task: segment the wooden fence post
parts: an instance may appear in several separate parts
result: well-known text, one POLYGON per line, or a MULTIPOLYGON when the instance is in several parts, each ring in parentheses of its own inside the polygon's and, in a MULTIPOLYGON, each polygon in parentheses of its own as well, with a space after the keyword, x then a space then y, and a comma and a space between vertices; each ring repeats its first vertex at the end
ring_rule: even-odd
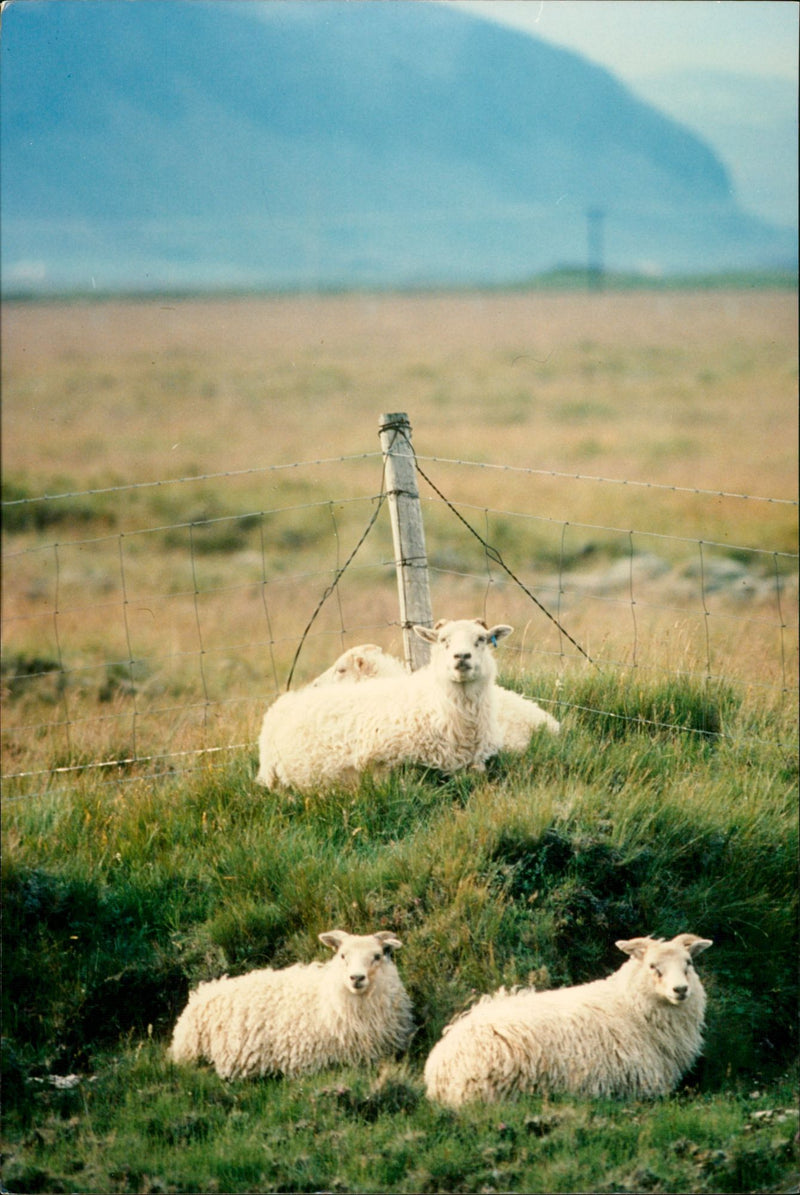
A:
POLYGON ((415 461, 411 443, 411 426, 405 412, 380 415, 380 439, 385 465, 385 484, 390 507, 400 612, 406 664, 415 671, 429 661, 429 646, 414 634, 412 628, 414 624, 433 626, 424 530, 417 481, 415 461))

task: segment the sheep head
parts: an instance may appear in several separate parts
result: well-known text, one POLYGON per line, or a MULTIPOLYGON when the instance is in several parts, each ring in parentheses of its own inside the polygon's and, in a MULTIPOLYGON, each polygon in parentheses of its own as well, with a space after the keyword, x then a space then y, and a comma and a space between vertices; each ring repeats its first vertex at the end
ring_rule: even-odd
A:
POLYGON ((373 644, 364 644, 349 649, 340 656, 331 667, 310 683, 310 688, 345 681, 361 681, 377 677, 397 675, 406 672, 401 663, 378 646, 373 644))
POLYGON ((347 650, 336 660, 332 666, 310 683, 310 688, 348 680, 358 680, 377 675, 378 669, 376 662, 377 657, 383 654, 381 650, 377 645, 365 644, 347 650))
POLYGON ((692 984, 693 974, 692 958, 710 947, 713 942, 685 932, 668 942, 647 937, 615 942, 616 946, 625 953, 640 962, 642 971, 647 974, 652 991, 657 997, 675 1005, 681 1004, 689 998, 699 982, 692 984))
POLYGON ((390 931, 380 931, 373 935, 354 936, 339 929, 319 934, 319 940, 338 953, 331 963, 337 967, 345 989, 353 995, 363 996, 371 990, 383 967, 392 962, 393 950, 402 946, 401 941, 390 931))
POLYGON ((493 657, 489 649, 512 632, 513 628, 505 624, 499 624, 489 629, 482 620, 439 620, 432 629, 417 625, 413 627, 415 635, 432 645, 432 664, 447 675, 448 679, 458 684, 462 684, 488 680, 493 682, 496 671, 493 657))

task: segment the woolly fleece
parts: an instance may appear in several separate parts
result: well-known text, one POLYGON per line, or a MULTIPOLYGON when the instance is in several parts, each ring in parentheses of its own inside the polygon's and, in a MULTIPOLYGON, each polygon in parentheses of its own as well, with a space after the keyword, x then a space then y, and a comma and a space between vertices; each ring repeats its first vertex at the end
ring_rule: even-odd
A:
POLYGON ((521 1093, 560 1092, 582 1096, 655 1097, 669 1093, 701 1052, 706 996, 691 959, 713 943, 691 934, 680 934, 670 942, 641 938, 615 944, 631 957, 610 977, 574 987, 544 992, 499 990, 453 1021, 430 1053, 425 1066, 426 1092, 431 1099, 453 1107, 475 1099, 487 1101, 511 1098, 521 1093))
POLYGON ((266 713, 260 736, 258 782, 268 787, 286 786, 311 791, 354 782, 367 768, 393 767, 408 761, 450 773, 467 768, 483 771, 486 761, 502 747, 496 708, 496 664, 490 647, 513 630, 504 624, 490 629, 478 620, 440 621, 433 630, 415 626, 415 632, 432 645, 430 664, 414 673, 377 679, 365 684, 341 684, 310 687, 280 696, 266 713))
POLYGON ((177 1064, 209 1059, 222 1078, 229 1079, 279 1073, 294 1075, 316 1071, 332 1065, 370 1063, 405 1049, 413 1030, 412 1007, 391 955, 402 943, 386 930, 370 936, 352 936, 336 929, 319 937, 337 953, 325 963, 296 964, 282 970, 262 969, 235 978, 225 977, 201 985, 190 994, 187 1006, 176 1023, 169 1054, 177 1064))

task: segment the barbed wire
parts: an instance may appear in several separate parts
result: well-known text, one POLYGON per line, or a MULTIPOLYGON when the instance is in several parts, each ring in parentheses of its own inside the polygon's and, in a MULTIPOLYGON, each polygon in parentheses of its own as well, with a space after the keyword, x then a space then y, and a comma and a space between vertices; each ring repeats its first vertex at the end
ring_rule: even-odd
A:
POLYGON ((799 500, 759 496, 721 490, 690 487, 629 479, 609 478, 600 476, 554 470, 432 456, 416 454, 418 461, 462 466, 560 479, 584 481, 596 483, 649 489, 702 496, 708 496, 795 506, 800 505, 799 500))
MULTIPOLYGON (((122 658, 73 667, 54 666, 40 670, 5 675, 4 680, 9 685, 52 677, 82 676, 93 673, 105 674, 108 670, 128 666, 132 661, 122 658)), ((83 724, 118 721, 130 718, 130 711, 96 714, 83 718, 65 717, 42 721, 3 726, 6 736, 76 726, 83 724)), ((152 718, 183 711, 213 707, 217 708, 261 702, 263 697, 254 698, 240 697, 148 707, 142 715, 152 718)), ((266 639, 249 639, 204 649, 205 656, 223 655, 257 648, 286 646, 297 641, 297 636, 270 637, 266 639)), ((165 658, 172 662, 198 656, 198 650, 187 650, 166 655, 138 655, 133 665, 150 665, 165 658)), ((532 648, 509 644, 504 647, 505 653, 561 658, 562 654, 542 647, 532 648)), ((386 623, 342 627, 341 633, 351 637, 355 634, 400 626, 399 619, 386 623)), ((772 626, 788 626, 783 622, 777 624, 765 618, 744 618, 739 614, 716 612, 715 619, 772 626)), ((708 665, 703 671, 674 669, 675 675, 697 679, 714 678, 713 670, 708 665)), ((628 608, 631 600, 601 594, 592 596, 596 602, 628 608)), ((432 567, 431 572, 467 579, 478 579, 478 573, 432 567)), ((682 607, 640 602, 642 608, 673 614, 684 613, 682 607)), ((630 662, 603 656, 604 667, 623 669, 630 666, 630 662)), ((641 673, 664 671, 658 667, 636 664, 637 670, 641 673)), ((767 690, 775 687, 767 682, 750 681, 752 687, 767 690)), ((275 679, 273 694, 280 692, 282 685, 275 679)), ((380 561, 380 567, 393 566, 394 560, 380 561)), ((330 637, 335 633, 327 630, 323 635, 330 637)), ((782 651, 783 672, 785 676, 785 659, 782 651)))
POLYGON ((649 530, 645 531, 633 528, 560 519, 549 516, 536 515, 499 508, 493 508, 461 501, 454 504, 463 508, 491 514, 549 523, 556 526, 589 531, 610 533, 623 536, 634 534, 638 536, 684 544, 697 545, 701 543, 708 547, 720 548, 730 553, 739 552, 758 554, 771 557, 775 556, 793 560, 800 560, 800 554, 769 548, 762 548, 726 541, 718 541, 649 530))
POLYGON ((334 577, 323 593, 300 638, 289 672, 286 684, 286 691, 290 689, 296 665, 304 644, 313 624, 327 599, 337 588, 342 577, 368 536, 374 526, 384 502, 386 496, 382 485, 381 492, 376 502, 375 508, 361 536, 344 564, 336 570, 334 577))
POLYGON ((559 619, 550 612, 544 605, 508 566, 497 548, 489 544, 480 534, 458 511, 420 467, 417 461, 417 471, 469 531, 482 545, 487 558, 495 562, 527 596, 545 616, 553 622, 558 629, 589 663, 596 667, 600 666, 562 625, 559 619))
POLYGON ((362 453, 250 468, 242 470, 216 472, 143 482, 121 484, 112 486, 93 488, 81 491, 69 491, 3 500, 0 506, 7 508, 38 502, 52 501, 154 488, 213 480, 226 479, 331 464, 337 464, 372 459, 382 456, 379 451, 362 453))
MULTIPOLYGON (((315 576, 333 575, 300 639, 289 676, 290 684, 302 646, 324 602, 336 591, 342 577, 374 527, 385 496, 382 482, 380 493, 302 503, 236 514, 214 515, 207 518, 180 521, 126 531, 117 531, 105 535, 45 544, 38 544, 4 554, 4 560, 11 561, 33 552, 51 553, 54 557, 55 587, 52 606, 33 615, 12 615, 5 620, 6 624, 27 619, 47 617, 52 618, 57 660, 55 668, 47 668, 38 673, 24 672, 4 678, 10 683, 48 675, 52 672, 62 679, 79 673, 106 670, 117 665, 127 668, 133 696, 131 707, 118 714, 99 714, 84 718, 73 716, 81 711, 71 706, 65 685, 56 695, 62 709, 61 717, 50 721, 4 728, 11 735, 38 734, 49 729, 65 732, 70 762, 48 769, 37 769, 6 773, 4 779, 19 781, 45 776, 67 776, 93 770, 101 774, 115 774, 115 781, 120 782, 119 771, 163 762, 171 759, 182 760, 193 758, 217 758, 226 752, 252 749, 253 743, 237 743, 194 748, 190 750, 162 751, 146 750, 146 744, 137 738, 140 720, 171 712, 201 711, 206 725, 211 710, 227 705, 261 702, 263 698, 235 698, 219 701, 213 699, 204 672, 203 661, 214 654, 267 645, 271 653, 278 644, 297 640, 295 636, 273 636, 266 601, 267 578, 266 561, 267 546, 264 537, 264 521, 267 517, 287 515, 293 512, 326 508, 332 513, 337 543, 336 569, 316 570, 281 576, 281 584, 312 580, 315 576), (126 657, 114 662, 105 661, 95 665, 70 667, 67 656, 69 644, 63 639, 60 621, 66 615, 89 609, 121 608, 125 616, 129 602, 122 549, 124 541, 135 536, 168 532, 188 529, 192 574, 190 587, 177 595, 193 599, 199 649, 182 652, 172 652, 165 656, 154 654, 136 657, 129 627, 124 622, 126 657), (226 522, 236 522, 255 518, 260 518, 262 551, 261 582, 251 580, 232 586, 202 586, 197 570, 197 550, 196 537, 199 529, 226 522), (65 596, 61 574, 61 554, 67 549, 79 549, 85 546, 114 542, 119 546, 121 580, 121 599, 113 602, 104 601, 90 605, 62 604, 65 596), (252 589, 255 583, 260 586, 268 630, 268 639, 253 637, 241 644, 213 645, 204 641, 198 599, 201 594, 224 595, 237 589, 252 589), (172 659, 178 656, 199 657, 202 698, 159 709, 147 707, 145 701, 138 703, 136 697, 137 685, 136 666, 161 659, 172 659), (102 759, 88 762, 74 762, 74 744, 81 736, 74 732, 84 723, 112 719, 112 717, 132 721, 131 750, 121 752, 119 759, 102 759), (333 509, 365 501, 373 502, 375 507, 364 531, 343 565, 339 566, 338 551, 339 534, 333 509)), ((419 461, 494 469, 530 475, 549 476, 573 480, 595 481, 609 484, 638 486, 715 497, 727 497, 797 506, 796 502, 723 492, 601 478, 593 478, 575 474, 477 462, 453 460, 449 458, 417 456, 417 467, 421 476, 438 496, 426 501, 441 503, 455 515, 481 544, 485 557, 505 570, 509 580, 490 583, 516 586, 544 612, 582 655, 591 658, 561 626, 558 617, 554 617, 513 571, 505 564, 499 551, 491 544, 488 529, 488 516, 500 516, 562 526, 562 551, 557 576, 552 580, 560 612, 561 595, 573 592, 565 585, 563 540, 568 527, 584 531, 611 533, 627 537, 629 562, 628 595, 625 600, 602 594, 591 595, 599 601, 617 601, 621 605, 642 610, 651 607, 656 610, 682 610, 682 607, 660 606, 655 603, 637 601, 633 591, 634 535, 694 546, 700 554, 700 573, 697 581, 706 636, 706 669, 696 674, 705 680, 726 679, 713 675, 708 630, 709 609, 706 598, 708 590, 704 548, 721 548, 727 553, 746 552, 772 558, 774 565, 778 622, 781 632, 780 651, 784 693, 788 691, 786 675, 787 661, 783 633, 787 626, 781 603, 781 577, 778 565, 779 559, 797 561, 797 554, 788 552, 648 531, 634 531, 630 529, 585 523, 578 523, 515 511, 491 508, 470 503, 451 502, 419 467, 419 461), (487 533, 484 537, 466 520, 459 510, 479 510, 487 520, 487 533)), ((374 452, 230 472, 222 472, 162 481, 141 483, 14 500, 2 505, 15 506, 26 502, 43 501, 87 495, 103 494, 211 479, 237 477, 326 464, 339 464, 382 457, 381 453, 374 452)), ((612 711, 593 710, 593 712, 642 724, 669 727, 679 732, 693 729, 666 723, 649 722, 638 717, 617 714, 612 711)), ((338 631, 324 634, 350 635, 355 628, 347 628, 340 601, 338 631)), ((630 662, 602 657, 603 666, 626 668, 630 662)), ((438 568, 431 563, 431 571, 451 572, 455 575, 478 578, 478 574, 438 568)), ((148 599, 175 598, 176 590, 146 595, 148 599)), ((178 771, 172 767, 164 770, 149 772, 150 776, 174 776, 178 771)), ((396 561, 382 558, 379 562, 363 567, 370 568, 392 566, 396 561)), ((275 662, 273 657, 274 693, 279 691, 275 662)), ((570 703, 558 700, 550 704, 571 708, 570 703)), ((542 654, 563 657, 563 652, 552 653, 536 648, 542 654)), ((718 614, 745 622, 741 615, 718 614)), ((395 626, 400 624, 390 621, 379 625, 395 626)), ((636 666, 640 672, 646 671, 648 666, 636 666)), ((575 705, 576 710, 592 708, 575 705)), ((54 791, 49 785, 42 792, 54 791)), ((764 682, 763 688, 775 688, 764 682)), ((518 649, 530 653, 532 648, 518 649)), ((547 587, 537 586, 541 593, 547 587)), ((639 634, 636 626, 633 634, 639 634)))
MULTIPOLYGON (((379 450, 362 453, 315 459, 237 470, 216 472, 79 490, 29 496, 3 500, 0 506, 4 509, 35 503, 70 499, 247 476, 334 464, 339 464, 381 458, 379 450)), ((732 499, 798 507, 800 502, 794 499, 754 495, 720 489, 693 487, 624 478, 614 478, 548 469, 443 457, 415 453, 417 461, 421 461, 527 475, 670 492, 732 499)))
MULTIPOLYGON (((248 740, 237 743, 105 760, 87 762, 6 774, 3 780, 35 779, 39 777, 66 776, 89 773, 99 774, 177 759, 218 757, 227 753, 252 751, 254 744, 248 740)), ((567 701, 560 698, 548 701, 537 695, 537 704, 551 706, 558 712, 574 711, 596 715, 640 728, 646 727, 722 742, 736 742, 735 737, 721 731, 697 727, 629 714, 622 714, 599 707, 567 701)), ((126 776, 115 775, 115 785, 140 783, 157 779, 174 779, 200 769, 200 765, 186 768, 167 767, 160 771, 126 776)), ((5 804, 68 793, 71 789, 50 787, 38 791, 4 797, 5 804)), ((761 746, 776 746, 782 750, 796 752, 796 743, 778 742, 748 736, 747 744, 761 746)))
MULTIPOLYGON (((120 542, 134 536, 207 526, 223 522, 314 509, 327 508, 369 501, 377 504, 365 531, 341 571, 349 567, 355 554, 362 545, 375 522, 380 511, 384 495, 380 493, 356 498, 339 498, 207 519, 169 523, 150 528, 114 533, 101 537, 90 537, 37 545, 20 551, 3 554, 3 560, 12 560, 31 552, 52 552, 57 548, 79 548, 106 542, 120 542)), ((717 547, 728 553, 748 553, 774 559, 778 583, 777 560, 798 561, 798 554, 779 550, 651 531, 636 531, 612 525, 561 520, 550 517, 462 502, 452 503, 439 493, 439 498, 460 518, 457 507, 486 515, 498 515, 584 531, 607 533, 629 537, 634 534, 640 538, 653 539, 693 546, 702 551, 702 547, 717 547)), ((63 615, 89 610, 115 610, 120 604, 118 599, 78 605, 61 605, 49 613, 63 615)), ((168 598, 193 597, 197 589, 192 587, 161 592, 148 592, 141 600, 155 601, 168 598)), ((204 587, 203 593, 222 595, 251 589, 255 581, 249 580, 232 585, 204 587)), ((316 569, 283 575, 282 583, 307 581, 327 574, 329 570, 316 569)), ((3 620, 6 626, 14 623, 42 619, 40 611, 33 614, 6 614, 3 620)), ((442 569, 429 561, 430 571, 447 572, 467 578, 478 576, 467 571, 442 569)), ((105 668, 121 661, 113 661, 85 668, 65 669, 69 673, 105 668)), ((386 567, 396 563, 393 559, 386 558, 371 564, 367 568, 386 567)), ((309 624, 309 628, 323 603, 334 589, 330 585, 309 624)), ((566 593, 560 570, 556 592, 566 593)), ((484 539, 463 519, 465 524, 484 546, 484 539)), ((170 658, 195 654, 191 652, 171 652, 170 658)), ((515 583, 525 590, 513 573, 509 573, 515 583)), ((438 500, 422 496, 423 501, 434 502, 438 500)), ((28 677, 41 674, 25 673, 28 677)), ((435 486, 423 475, 435 491, 435 486)), ((145 656, 143 660, 159 657, 145 656)), ((785 625, 781 612, 781 625, 785 625)), ((20 678, 12 675, 11 680, 20 678)))
MULTIPOLYGON (((332 503, 337 506, 347 506, 358 502, 380 498, 379 494, 319 500, 279 507, 263 508, 230 514, 180 520, 169 523, 111 532, 104 535, 65 540, 60 540, 59 547, 75 547, 114 541, 121 537, 130 538, 179 530, 218 525, 227 522, 240 523, 247 520, 304 511, 320 507, 327 507, 332 503)), ((16 551, 2 553, 2 560, 11 560, 21 556, 52 549, 52 543, 30 545, 16 551)))

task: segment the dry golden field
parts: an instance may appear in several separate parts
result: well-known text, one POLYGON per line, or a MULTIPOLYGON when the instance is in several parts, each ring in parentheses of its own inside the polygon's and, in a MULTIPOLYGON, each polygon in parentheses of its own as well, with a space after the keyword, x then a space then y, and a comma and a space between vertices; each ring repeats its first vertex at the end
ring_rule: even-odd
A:
MULTIPOLYGON (((797 298, 791 291, 741 291, 297 297, 6 305, 2 329, 3 473, 7 499, 117 487, 110 492, 6 507, 4 538, 4 769, 7 773, 253 741, 265 703, 284 684, 298 640, 337 568, 345 562, 373 512, 382 485, 377 429, 383 411, 408 411, 423 469, 571 634, 604 665, 728 677, 771 703, 795 683, 797 570, 797 298)), ((552 697, 564 666, 585 667, 556 629, 421 482, 435 615, 482 613, 518 627, 500 663, 507 673, 534 673, 542 698, 552 697)), ((347 645, 369 639, 401 651, 386 510, 316 622, 298 663, 297 680, 306 680, 347 645)))
POLYGON ((61 477, 78 486, 116 480, 137 481, 371 450, 378 413, 399 408, 411 412, 419 452, 740 492, 793 497, 797 481, 796 432, 797 303, 793 292, 707 292, 340 297, 8 307, 3 316, 4 463, 7 472, 49 484, 61 477))

